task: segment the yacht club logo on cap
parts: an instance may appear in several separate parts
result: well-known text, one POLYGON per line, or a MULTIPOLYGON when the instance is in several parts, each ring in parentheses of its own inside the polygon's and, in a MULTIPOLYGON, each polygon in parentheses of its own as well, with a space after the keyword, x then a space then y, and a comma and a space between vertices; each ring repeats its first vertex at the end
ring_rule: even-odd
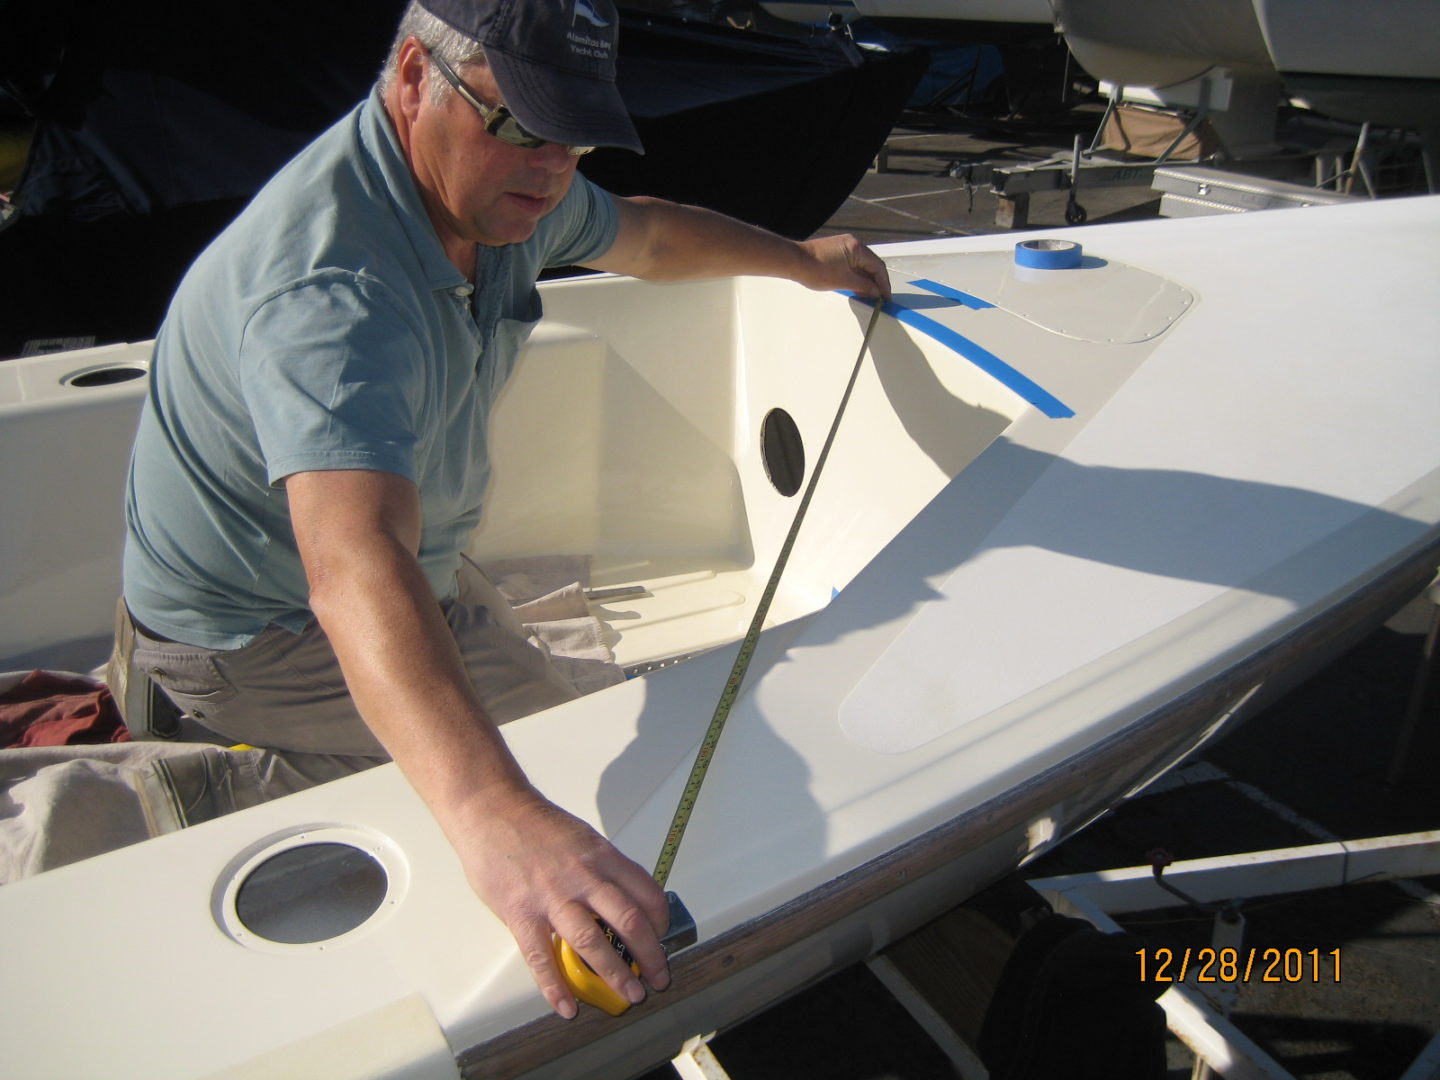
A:
POLYGON ((610 21, 604 19, 588 0, 575 0, 572 23, 577 19, 583 19, 596 28, 607 28, 611 25, 610 21))
POLYGON ((566 37, 571 52, 579 56, 604 61, 609 59, 614 35, 596 36, 587 30, 587 26, 594 30, 604 31, 611 27, 611 21, 604 19, 589 0, 573 0, 571 27, 566 37))

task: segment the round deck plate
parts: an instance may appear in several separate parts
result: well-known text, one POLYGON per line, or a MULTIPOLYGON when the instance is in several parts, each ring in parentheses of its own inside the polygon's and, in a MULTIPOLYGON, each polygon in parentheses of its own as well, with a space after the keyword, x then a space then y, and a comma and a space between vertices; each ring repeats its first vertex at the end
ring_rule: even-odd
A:
POLYGON ((367 829, 328 825, 297 830, 262 841, 232 861, 217 881, 213 901, 216 918, 224 932, 238 943, 260 951, 322 950, 339 946, 373 929, 398 907, 409 884, 408 867, 399 850, 388 838, 367 829))

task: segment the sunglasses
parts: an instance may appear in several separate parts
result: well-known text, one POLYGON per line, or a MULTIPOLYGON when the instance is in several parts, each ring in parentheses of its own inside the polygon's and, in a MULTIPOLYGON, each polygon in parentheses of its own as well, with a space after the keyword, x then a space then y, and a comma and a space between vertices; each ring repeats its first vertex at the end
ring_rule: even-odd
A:
MULTIPOLYGON (((489 106, 480 101, 460 79, 453 69, 437 54, 432 51, 428 55, 442 75, 469 105, 481 115, 487 133, 510 145, 526 149, 537 149, 551 142, 533 134, 523 127, 505 105, 489 106)), ((565 145, 566 152, 573 157, 590 153, 596 147, 565 145)))

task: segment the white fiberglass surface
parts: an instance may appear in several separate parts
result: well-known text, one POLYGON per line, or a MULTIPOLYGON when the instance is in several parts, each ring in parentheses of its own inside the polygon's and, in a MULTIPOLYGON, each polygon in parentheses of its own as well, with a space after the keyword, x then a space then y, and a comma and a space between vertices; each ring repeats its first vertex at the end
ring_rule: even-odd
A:
POLYGON ((1017 265, 1013 250, 968 253, 961 259, 953 253, 892 258, 889 269, 903 281, 912 281, 921 289, 943 295, 946 289, 963 291, 973 302, 998 307, 1054 334, 1098 344, 1120 344, 1144 342, 1162 334, 1189 310, 1196 298, 1190 290, 1151 271, 1082 251, 1078 265, 1071 269, 1044 269, 1017 265))
POLYGON ((1440 426, 1434 422, 1434 342, 1440 326, 1434 305, 1434 258, 1413 228, 1370 229, 1353 213, 1316 209, 1211 225, 1213 242, 1159 255, 1175 225, 1117 237, 1106 249, 1131 260, 1166 257, 1176 278, 1202 284, 1198 307, 1043 470, 968 561, 934 583, 938 602, 908 621, 842 705, 841 726, 859 744, 888 753, 906 753, 1137 641, 1230 592, 1254 593, 1256 603, 1283 612, 1303 609, 1335 584, 1322 572, 1301 583, 1278 573, 1306 550, 1363 519, 1373 519, 1384 539, 1377 555, 1425 534, 1427 509, 1411 509, 1402 493, 1423 482, 1440 461, 1440 426), (1393 272, 1382 276, 1350 275, 1343 290, 1334 288, 1333 273, 1364 258, 1382 260, 1393 272))
POLYGON ((114 346, 7 361, 0 365, 0 459, 7 463, 0 477, 0 647, 0 670, 42 667, 84 671, 105 659, 120 585, 120 557, 123 538, 123 489, 130 448, 147 380, 148 345, 114 346))
MULTIPOLYGON (((621 663, 631 664, 681 655, 734 640, 743 634, 801 499, 772 484, 760 432, 767 416, 783 410, 800 432, 806 481, 811 475, 859 351, 870 308, 835 294, 817 294, 786 283, 750 279, 664 286, 596 280, 546 291, 547 325, 537 332, 495 412, 492 435, 496 479, 470 552, 481 560, 539 553, 591 554, 595 586, 639 585, 640 597, 606 605, 621 663)), ((964 358, 882 317, 771 613, 771 622, 785 621, 821 608, 961 469, 988 446, 1024 407, 1024 402, 964 358)))

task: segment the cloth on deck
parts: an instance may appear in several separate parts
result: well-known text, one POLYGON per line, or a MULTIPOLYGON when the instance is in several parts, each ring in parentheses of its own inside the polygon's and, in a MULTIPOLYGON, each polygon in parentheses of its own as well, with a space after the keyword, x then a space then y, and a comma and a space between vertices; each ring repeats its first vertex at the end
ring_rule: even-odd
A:
POLYGON ((125 742, 129 737, 113 697, 105 685, 80 674, 34 670, 0 675, 0 747, 33 747, 125 742))
POLYGON ((589 556, 549 556, 542 558, 499 560, 481 566, 483 573, 512 606, 530 634, 530 640, 548 654, 555 668, 583 695, 624 681, 624 673, 616 663, 611 646, 617 638, 612 628, 591 613, 585 594, 590 575, 589 556))
POLYGON ((129 742, 106 745, 13 748, 0 752, 0 884, 5 884, 143 840, 311 786, 316 781, 279 754, 258 750, 237 751, 200 743, 129 742))

